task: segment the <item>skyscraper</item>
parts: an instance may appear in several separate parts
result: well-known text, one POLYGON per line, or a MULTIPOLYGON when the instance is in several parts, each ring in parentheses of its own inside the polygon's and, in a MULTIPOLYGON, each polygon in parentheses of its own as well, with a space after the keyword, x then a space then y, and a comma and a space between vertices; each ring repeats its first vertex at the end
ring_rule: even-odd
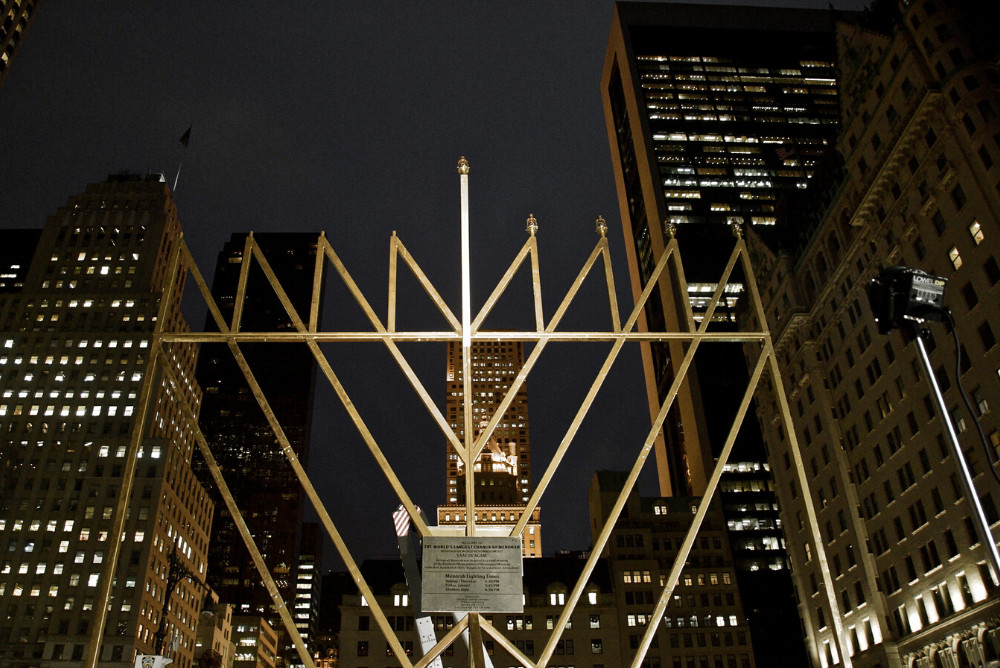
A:
MULTIPOLYGON (((203 344, 196 376, 206 392, 199 422, 218 464, 287 606, 294 605, 303 494, 300 485, 232 353, 226 344, 203 344)), ((298 458, 305 464, 308 454, 315 374, 315 360, 305 344, 245 343, 240 347, 298 458)), ((283 649, 287 634, 227 508, 217 496, 208 581, 223 602, 232 604, 236 615, 264 615, 279 635, 279 649, 283 649)), ((243 263, 252 261, 241 318, 241 331, 267 331, 292 330, 291 321, 257 262, 243 256, 247 234, 234 234, 220 253, 211 289, 224 318, 230 323, 236 306, 237 287, 243 263)), ((309 318, 318 234, 300 233, 254 234, 254 239, 301 318, 309 318)), ((202 457, 195 457, 195 469, 214 495, 219 495, 210 481, 202 457)), ((210 317, 205 330, 215 331, 215 323, 210 317)))
MULTIPOLYGON (((780 226, 779 203, 784 194, 804 191, 833 143, 839 119, 832 12, 752 7, 617 3, 601 85, 634 296, 638 296, 672 236, 676 235, 684 264, 682 275, 674 261, 647 304, 641 325, 651 331, 685 331, 700 322, 733 246, 730 226, 736 223, 763 230, 780 226)), ((775 649, 775 635, 799 646, 790 662, 804 664, 773 485, 758 427, 747 420, 741 430, 721 484, 722 504, 760 665, 773 663, 764 653, 775 649)), ((747 382, 746 363, 738 345, 709 343, 701 347, 656 448, 660 493, 665 496, 700 495, 719 453, 747 382)), ((643 343, 643 359, 651 412, 656 413, 673 380, 686 348, 677 343, 643 343)), ((712 318, 711 331, 734 330, 734 310, 743 288, 739 272, 726 284, 722 302, 712 318)))
MULTIPOLYGON (((0 448, 4 464, 3 492, 0 496, 0 663, 10 667, 80 665, 90 642, 110 546, 120 538, 110 533, 123 486, 127 452, 138 414, 140 390, 150 369, 152 331, 156 325, 171 255, 181 236, 173 198, 161 176, 120 174, 88 187, 47 221, 21 292, 5 296, 0 349, 0 448)), ((167 614, 166 637, 178 639, 177 659, 190 665, 203 590, 188 579, 178 583, 166 609, 164 597, 170 552, 174 551, 195 580, 205 577, 212 503, 189 467, 194 440, 172 394, 157 383, 138 458, 100 655, 103 666, 131 666, 134 653, 152 653, 161 613, 167 614)), ((200 392, 193 382, 195 347, 175 344, 168 353, 184 384, 184 400, 196 405, 200 392)), ((169 328, 183 329, 183 319, 175 303, 163 310, 169 328)))
POLYGON ((0 5, 0 89, 2 87, 15 56, 25 35, 33 20, 41 0, 1 0, 0 5))
MULTIPOLYGON (((475 464, 475 504, 477 511, 476 524, 512 527, 524 511, 532 489, 529 426, 526 385, 522 385, 475 464)), ((523 343, 514 341, 475 342, 472 347, 472 382, 466 386, 472 391, 473 422, 477 436, 496 412, 502 400, 523 366, 523 343)), ((465 472, 463 463, 449 445, 446 452, 446 504, 438 508, 438 525, 465 524, 465 472)), ((462 349, 460 344, 454 343, 448 345, 446 418, 460 440, 464 442, 464 401, 462 377, 462 349)), ((536 508, 523 536, 523 551, 526 556, 541 557, 540 508, 536 508)))
POLYGON ((905 4, 882 3, 861 22, 839 26, 845 106, 843 129, 837 143, 843 177, 832 197, 801 213, 802 236, 785 239, 778 252, 752 234, 749 240, 761 260, 758 273, 769 329, 773 332, 805 472, 803 486, 788 436, 775 420, 779 410, 774 393, 761 396, 759 416, 774 464, 807 644, 815 666, 985 666, 1000 659, 999 602, 981 533, 976 531, 970 497, 960 483, 958 464, 947 446, 947 421, 953 424, 971 465, 975 485, 995 537, 998 522, 995 453, 1000 443, 997 318, 1000 301, 1000 129, 995 6, 956 1, 918 0, 905 4), (944 324, 930 324, 929 358, 948 407, 945 415, 938 409, 915 342, 898 331, 880 336, 865 291, 871 279, 889 265, 903 265, 946 278, 945 304, 951 309, 961 341, 960 355, 944 324), (982 443, 974 421, 979 421, 988 444, 982 443), (816 527, 809 520, 809 503, 815 507, 816 527))
MULTIPOLYGON (((775 224, 777 199, 782 192, 803 189, 835 136, 839 111, 833 65, 834 45, 830 13, 820 11, 674 4, 617 3, 601 85, 634 295, 638 296, 675 229, 681 243, 687 287, 697 321, 733 248, 728 222, 768 227, 775 224)), ((657 448, 662 493, 697 492, 704 484, 704 454, 709 436, 699 424, 702 412, 696 387, 679 397, 678 420, 684 425, 657 448)), ((651 331, 687 329, 686 300, 673 272, 659 295, 647 304, 644 325, 651 331)), ((657 409, 680 361, 680 346, 643 345, 643 358, 651 402, 657 409)), ((741 287, 735 282, 727 287, 726 306, 734 306, 741 287)), ((724 321, 732 317, 725 307, 716 317, 724 321)), ((708 383, 706 372, 698 379, 708 383)))

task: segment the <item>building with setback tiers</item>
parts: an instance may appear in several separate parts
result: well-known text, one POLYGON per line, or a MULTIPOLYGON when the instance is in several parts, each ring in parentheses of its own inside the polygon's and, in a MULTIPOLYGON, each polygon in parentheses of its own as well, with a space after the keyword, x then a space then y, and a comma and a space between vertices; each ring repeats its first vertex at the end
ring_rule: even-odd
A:
POLYGON ((1000 603, 981 540, 971 521, 972 508, 958 481, 956 463, 945 444, 945 420, 952 420, 972 466, 977 491, 996 536, 1000 487, 993 471, 1000 442, 997 323, 1000 300, 1000 90, 995 33, 998 9, 980 3, 917 0, 906 3, 878 3, 863 23, 839 25, 843 129, 836 145, 843 161, 823 197, 794 221, 806 234, 768 239, 751 231, 749 239, 805 466, 806 487, 801 486, 774 395, 761 396, 758 413, 769 448, 789 541, 792 568, 813 666, 990 666, 1000 659, 1000 603), (882 268, 892 264, 917 268, 948 279, 945 302, 953 313, 962 347, 961 361, 945 325, 930 325, 935 339, 930 357, 950 414, 936 410, 915 344, 899 331, 880 336, 869 307, 865 287, 882 268), (806 501, 816 505, 819 539, 808 521, 806 501), (990 447, 982 448, 974 420, 980 421, 990 447), (973 415, 965 409, 962 393, 971 399, 973 415))
MULTIPOLYGON (((476 524, 497 529, 511 529, 524 511, 531 494, 530 442, 526 384, 522 384, 489 442, 474 465, 476 524)), ((523 343, 515 341, 475 342, 472 347, 472 420, 477 436, 493 416, 523 366, 523 343)), ((449 444, 446 450, 446 504, 438 507, 438 525, 464 526, 466 493, 464 464, 449 444)), ((464 441, 464 401, 462 378, 462 349, 459 343, 448 343, 446 417, 460 440, 464 441)), ((540 508, 536 508, 524 531, 522 548, 525 556, 538 557, 542 556, 540 508)))
MULTIPOLYGON (((295 602, 303 495, 302 488, 227 344, 203 344, 196 373, 205 395, 199 423, 255 541, 289 609, 295 602)), ((299 460, 305 465, 307 461, 315 380, 315 361, 305 343, 242 343, 240 348, 299 460)), ((203 459, 197 456, 193 465, 216 499, 208 581, 223 602, 233 604, 235 614, 264 616, 279 637, 279 651, 291 648, 285 629, 238 530, 211 480, 203 459)), ((293 330, 291 321, 257 261, 243 257, 246 234, 234 234, 220 253, 211 289, 224 319, 231 324, 242 263, 251 262, 241 320, 240 331, 268 331, 293 330)), ((301 319, 309 319, 318 234, 304 233, 257 234, 253 237, 301 319)), ((217 331, 210 316, 205 331, 217 331)))
MULTIPOLYGON (((731 224, 768 229, 782 225, 777 206, 784 192, 803 192, 835 139, 839 118, 832 11, 676 4, 617 3, 601 83, 633 294, 638 297, 674 233, 685 265, 672 261, 647 305, 639 326, 649 331, 688 331, 701 320, 733 247, 731 224)), ((743 424, 721 484, 723 511, 760 663, 805 664, 774 489, 759 428, 749 420, 743 424), (781 645, 781 657, 765 655, 781 645)), ((700 495, 727 435, 748 380, 741 349, 735 344, 703 343, 655 446, 661 496, 700 495)), ((686 348, 679 342, 641 345, 651 414, 655 416, 673 380, 686 348)), ((734 309, 744 286, 739 271, 727 284, 710 329, 717 332, 734 330, 734 309)))
MULTIPOLYGON (((139 391, 150 368, 151 342, 171 257, 181 231, 172 197, 161 176, 121 174, 89 186, 47 221, 22 289, 2 296, 0 348, 0 451, 3 455, 0 516, 0 664, 12 667, 81 665, 92 636, 98 594, 112 541, 111 527, 122 489, 128 445, 140 411, 139 391)), ((169 553, 176 548, 181 563, 197 580, 206 574, 212 503, 190 468, 194 438, 171 393, 157 383, 140 450, 100 654, 101 666, 126 668, 136 653, 151 654, 164 602, 169 553)), ((204 590, 183 579, 173 592, 167 614, 167 637, 179 639, 174 665, 189 668, 204 590)), ((174 345, 169 354, 183 384, 184 399, 197 407, 200 391, 194 382, 195 347, 174 345)), ((185 329, 179 309, 173 304, 165 311, 169 330, 185 329)))

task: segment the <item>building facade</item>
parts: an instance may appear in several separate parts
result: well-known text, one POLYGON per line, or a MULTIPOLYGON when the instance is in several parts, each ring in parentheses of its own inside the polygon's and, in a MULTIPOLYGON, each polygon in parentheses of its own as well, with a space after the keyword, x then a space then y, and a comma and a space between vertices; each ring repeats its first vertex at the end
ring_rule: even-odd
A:
MULTIPOLYGON (((0 663, 11 667, 80 665, 91 639, 95 600, 105 570, 113 518, 120 499, 128 447, 141 407, 137 405, 142 382, 150 370, 151 338, 169 271, 169 262, 181 231, 172 197, 161 176, 121 174, 89 186, 47 221, 21 291, 4 295, 0 357, 0 446, 3 458, 0 504, 0 663)), ((178 639, 175 666, 189 668, 204 591, 196 583, 182 579, 165 607, 164 596, 170 553, 175 549, 182 565, 198 579, 205 576, 213 504, 189 468, 195 439, 173 396, 157 386, 144 434, 111 595, 114 602, 103 636, 102 666, 130 667, 135 653, 152 654, 161 614, 167 614, 166 637, 178 639)), ((194 383, 195 347, 172 346, 169 356, 183 384, 184 400, 197 407, 200 391, 194 383)), ((177 305, 166 307, 167 328, 185 328, 177 305)))
MULTIPOLYGON (((570 557, 546 557, 524 560, 524 612, 515 614, 483 614, 483 619, 503 631, 526 656, 533 659, 539 656, 552 634, 556 623, 564 608, 566 599, 582 571, 584 560, 570 557)), ((585 591, 548 665, 584 668, 600 668, 624 665, 620 645, 619 621, 606 562, 600 561, 592 574, 585 591)), ((357 668, 397 665, 382 633, 371 614, 369 603, 358 594, 343 596, 338 666, 345 668, 357 668)), ((416 661, 422 654, 402 567, 398 562, 369 560, 362 565, 362 573, 371 587, 406 653, 416 661)), ((463 668, 469 665, 467 646, 458 639, 441 657, 444 668, 463 668)), ((494 666, 521 666, 520 662, 493 640, 484 638, 484 648, 494 666)), ((432 617, 437 635, 441 636, 453 627, 455 620, 451 614, 434 613, 432 617)))
MULTIPOLYGON (((196 375, 205 393, 199 424, 286 604, 294 607, 304 492, 227 344, 203 344, 196 375)), ((243 354, 300 462, 307 463, 315 379, 315 361, 305 343, 241 343, 243 354), (280 357, 280 366, 271 361, 280 357)), ((231 603, 236 614, 265 616, 279 635, 282 652, 288 650, 290 658, 296 656, 283 625, 240 534, 212 481, 202 457, 195 457, 195 470, 216 499, 208 581, 223 602, 231 603)), ((251 261, 240 325, 241 331, 292 331, 290 319, 256 260, 243 257, 246 234, 234 234, 220 253, 211 289, 224 319, 231 324, 242 263, 251 261)), ((254 239, 301 318, 308 319, 312 293, 318 234, 302 233, 254 234, 254 239)), ((217 331, 214 321, 209 317, 205 331, 217 331)))
POLYGON ((236 652, 233 668, 275 668, 277 664, 277 655, 279 646, 278 636, 276 632, 264 618, 252 615, 234 615, 232 619, 233 623, 233 635, 236 652))
MULTIPOLYGON (((511 529, 524 512, 532 490, 529 420, 526 384, 522 384, 482 453, 474 465, 476 524, 498 530, 511 529)), ((472 392, 473 423, 477 436, 494 415, 524 364, 523 343, 515 341, 474 342, 472 349, 472 382, 468 384, 472 392)), ((446 450, 446 504, 438 507, 438 526, 465 526, 466 494, 464 464, 449 445, 446 450)), ((462 442, 465 437, 462 350, 460 343, 448 343, 446 418, 462 442)), ((538 557, 542 555, 540 508, 536 507, 524 531, 522 548, 525 556, 538 557)))
MULTIPOLYGON (((750 668, 756 665, 749 628, 737 586, 733 555, 726 540, 726 528, 717 512, 704 523, 670 599, 662 622, 642 665, 666 668, 750 668)), ((611 572, 623 661, 630 664, 651 620, 654 607, 667 583, 667 578, 701 499, 680 497, 642 497, 633 489, 603 553, 611 572)), ((592 534, 595 542, 628 477, 624 472, 598 471, 593 478, 588 494, 592 534)))
POLYGON ((773 333, 808 486, 798 484, 794 459, 773 392, 761 397, 757 410, 771 454, 809 652, 814 666, 986 666, 1000 660, 1000 600, 947 444, 944 421, 952 420, 972 466, 975 484, 995 536, 1000 485, 991 471, 1000 442, 997 323, 1000 300, 1000 137, 997 46, 991 31, 998 17, 996 8, 972 3, 917 0, 876 5, 866 21, 838 25, 844 118, 837 148, 842 160, 834 188, 799 220, 804 233, 775 243, 751 231, 749 235, 769 327, 773 333), (937 411, 914 342, 899 331, 880 336, 867 301, 866 287, 884 266, 905 265, 947 278, 946 304, 952 311, 961 341, 960 360, 944 325, 933 325, 930 358, 951 415, 937 411), (818 527, 809 527, 807 500, 816 508, 818 527), (980 422, 990 447, 981 445, 973 420, 980 422), (966 412, 961 393, 970 397, 974 414, 966 412))
POLYGON ((236 646, 233 640, 232 605, 219 602, 216 594, 212 591, 206 599, 199 617, 193 660, 196 667, 200 668, 204 665, 214 665, 218 668, 233 668, 236 646))

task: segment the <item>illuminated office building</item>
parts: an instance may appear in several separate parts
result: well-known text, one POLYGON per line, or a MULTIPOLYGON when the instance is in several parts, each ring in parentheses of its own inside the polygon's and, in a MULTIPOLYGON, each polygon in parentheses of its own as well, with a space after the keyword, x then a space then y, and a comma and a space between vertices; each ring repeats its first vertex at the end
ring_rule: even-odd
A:
MULTIPOLYGON (((683 258, 683 282, 676 261, 671 263, 647 305, 640 326, 650 331, 687 331, 700 322, 733 246, 732 223, 763 230, 780 226, 779 203, 787 193, 803 192, 837 136, 839 110, 832 11, 682 4, 617 3, 602 78, 605 113, 634 297, 639 295, 674 233, 683 258)), ((765 655, 777 646, 798 645, 780 660, 801 666, 806 660, 799 633, 774 487, 758 427, 749 420, 742 427, 720 486, 723 511, 761 666, 779 659, 765 655)), ((655 447, 661 495, 686 497, 702 494, 747 383, 746 363, 739 345, 707 343, 702 346, 655 447)), ((643 344, 642 351, 651 415, 659 411, 686 349, 677 342, 643 344)), ((728 281, 710 331, 735 330, 735 307, 744 289, 740 270, 728 281)))
POLYGON ((0 0, 0 89, 2 87, 15 56, 26 33, 34 18, 41 0, 0 0))
MULTIPOLYGON (((524 511, 532 490, 529 427, 526 385, 521 385, 489 442, 474 464, 476 517, 476 525, 511 528, 524 511)), ((475 342, 472 347, 472 422, 478 435, 492 417, 523 366, 523 343, 514 341, 475 342)), ((466 493, 464 464, 449 444, 446 451, 446 504, 438 508, 438 525, 464 525, 466 493)), ((458 344, 448 344, 446 418, 462 443, 465 437, 462 371, 462 347, 458 344)), ((536 508, 522 535, 524 556, 541 557, 540 508, 536 508)))
MULTIPOLYGON (((110 544, 118 538, 110 533, 123 482, 127 451, 138 413, 140 388, 150 370, 151 340, 173 250, 179 242, 181 231, 172 197, 161 176, 117 175, 90 186, 47 220, 21 291, 4 296, 0 345, 0 448, 4 464, 0 505, 0 664, 13 668, 79 666, 86 655, 110 544)), ((170 552, 176 548, 181 564, 197 578, 205 577, 212 503, 189 467, 195 439, 171 392, 156 385, 132 489, 100 657, 102 667, 131 667, 135 653, 153 654, 154 636, 161 614, 170 552)), ((182 580, 171 595, 166 637, 178 639, 175 666, 190 668, 203 590, 191 581, 182 580)), ((201 393, 193 381, 196 348, 174 344, 169 353, 182 384, 183 399, 197 405, 201 393)), ((165 310, 168 329, 182 329, 186 326, 176 304, 165 310)))
MULTIPOLYGON (((303 522, 301 529, 301 535, 296 572, 294 608, 293 615, 297 630, 307 647, 315 653, 317 649, 318 621, 321 585, 322 544, 323 534, 319 522, 303 522)), ((290 666, 302 666, 300 657, 290 657, 290 666)))
MULTIPOLYGON (((776 223, 776 203, 781 192, 802 190, 835 135, 839 111, 833 63, 834 47, 830 14, 819 11, 673 4, 617 3, 602 80, 605 111, 634 295, 638 296, 676 227, 695 319, 701 314, 728 258, 733 243, 727 223, 739 222, 754 226, 770 226, 776 223)), ((691 494, 704 487, 706 434, 696 385, 678 396, 677 424, 684 424, 657 447, 661 493, 691 494)), ((643 325, 651 331, 687 329, 686 300, 672 272, 645 308, 643 325)), ((680 361, 680 347, 651 344, 642 347, 652 410, 656 411, 680 361)), ((726 321, 743 287, 732 282, 717 318, 726 321)))
POLYGON ((968 456, 987 520, 996 536, 998 485, 990 470, 1000 441, 997 324, 1000 307, 1000 130, 995 5, 938 0, 916 0, 905 4, 882 3, 864 24, 839 26, 845 114, 838 146, 844 177, 812 211, 799 210, 799 234, 783 239, 779 252, 752 231, 748 240, 760 261, 757 273, 805 468, 806 487, 800 484, 775 397, 768 391, 759 400, 759 416, 771 454, 807 642, 814 667, 990 666, 1000 659, 1000 601, 986 562, 986 552, 971 520, 973 510, 959 482, 956 462, 946 446, 944 421, 950 419, 968 456), (929 355, 950 415, 937 411, 915 344, 898 331, 880 336, 868 305, 866 285, 884 266, 907 265, 948 279, 945 302, 952 311, 963 348, 957 371, 955 345, 944 324, 929 324, 935 340, 929 355), (816 507, 817 527, 808 522, 806 500, 816 507), (982 446, 973 419, 980 421, 989 446, 982 446), (959 380, 971 400, 974 415, 965 408, 959 380))
MULTIPOLYGON (((287 607, 294 608, 304 492, 227 344, 203 344, 196 375, 205 395, 199 423, 257 545, 287 607)), ((264 616, 279 637, 279 656, 297 656, 248 550, 214 484, 200 455, 195 457, 195 469, 216 500, 207 580, 223 602, 232 604, 236 615, 264 616)), ((300 462, 306 466, 311 425, 315 371, 315 360, 305 343, 241 343, 240 348, 300 462)), ((220 252, 211 289, 224 319, 231 324, 242 263, 251 261, 241 319, 241 331, 293 331, 290 319, 256 260, 243 257, 246 234, 234 234, 220 252)), ((253 236, 300 318, 308 320, 312 292, 318 233, 272 233, 253 236)), ((205 331, 218 331, 209 315, 205 331)))

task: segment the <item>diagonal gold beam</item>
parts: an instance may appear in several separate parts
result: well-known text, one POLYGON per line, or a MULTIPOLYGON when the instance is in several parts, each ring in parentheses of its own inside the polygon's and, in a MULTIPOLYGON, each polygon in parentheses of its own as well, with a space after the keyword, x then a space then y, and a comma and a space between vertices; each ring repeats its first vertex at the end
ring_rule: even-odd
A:
POLYGON ((517 660, 522 668, 536 668, 536 664, 523 653, 513 642, 491 623, 484 618, 481 622, 481 627, 486 634, 493 638, 517 660))
MULTIPOLYGON (((307 344, 321 369, 342 402, 376 462, 422 535, 429 533, 426 523, 395 473, 349 396, 343 385, 334 372, 326 356, 314 340, 307 340, 307 344)), ((286 311, 297 331, 303 333, 305 328, 294 307, 260 249, 255 243, 253 249, 254 256, 286 311)), ((289 459, 296 473, 308 486, 307 493, 312 489, 310 497, 314 505, 322 505, 304 471, 299 476, 299 471, 302 467, 297 458, 289 459)), ((283 446, 286 441, 280 426, 272 414, 268 414, 269 409, 264 409, 269 421, 283 446)), ((230 341, 230 345, 236 355, 235 343, 230 341)), ((289 443, 287 453, 294 453, 289 443)), ((248 366, 243 375, 250 372, 248 366)))
MULTIPOLYGON (((511 532, 512 536, 521 535, 527 523, 556 472, 604 382, 626 341, 626 336, 634 327, 656 283, 650 281, 643 290, 624 327, 616 326, 618 333, 613 345, 589 390, 529 500, 525 510, 511 532)), ((610 265, 607 255, 607 241, 603 236, 596 249, 605 260, 605 269, 610 265)), ((659 275, 667 263, 668 254, 664 253, 654 269, 654 275, 659 275)), ((617 302, 613 312, 617 317, 617 302)))
MULTIPOLYGON (((265 587, 275 606, 296 649, 300 659, 307 668, 315 668, 312 658, 295 626, 295 622, 288 607, 280 593, 275 582, 232 494, 213 455, 191 407, 186 400, 180 399, 177 403, 185 417, 193 426, 194 436, 211 475, 250 554, 265 587)), ((179 395, 182 391, 182 386, 173 369, 169 364, 163 364, 165 375, 179 395)))
POLYGON ((529 237, 524 244, 501 278, 477 315, 472 324, 472 328, 473 332, 478 331, 486 317, 488 316, 499 299, 506 290, 513 277, 531 251, 533 237, 529 237))
POLYGON ((451 645, 457 640, 461 634, 467 627, 469 623, 468 614, 456 622, 449 631, 422 657, 413 664, 413 668, 426 668, 434 659, 438 657, 451 645))
POLYGON ((231 326, 229 332, 239 332, 241 329, 242 315, 245 304, 245 298, 250 268, 252 263, 252 253, 255 242, 251 231, 245 239, 235 299, 231 326))
MULTIPOLYGON (((375 330, 360 340, 380 341, 385 344, 448 441, 460 456, 464 459, 466 450, 446 419, 425 389, 419 379, 395 344, 395 339, 391 336, 366 299, 346 267, 324 236, 319 242, 319 249, 331 263, 342 280, 363 310, 375 330)), ((326 363, 324 372, 345 405, 354 420, 356 412, 346 393, 339 381, 332 381, 333 372, 326 363)), ((453 316, 430 284, 426 282, 425 288, 446 312, 445 316, 453 320, 453 316)), ((421 529, 421 533, 425 534, 426 524, 418 518, 412 503, 407 509, 413 519, 421 529)), ((409 256, 401 242, 397 240, 401 256, 406 260, 409 256)), ((424 273, 414 264, 410 267, 419 278, 424 273)), ((366 437, 366 443, 370 450, 375 446, 374 439, 366 437)), ((318 346, 309 345, 317 356, 318 346)), ((298 337, 302 335, 302 330, 296 325, 298 337)), ((453 337, 457 335, 450 331, 446 336, 453 337)), ((405 336, 399 340, 412 340, 405 336)), ((376 454, 376 459, 382 458, 381 454, 376 454)), ((365 426, 364 433, 370 434, 365 426)), ((319 342, 318 337, 312 341, 319 342)), ((418 336, 415 340, 423 340, 418 336)), ((426 281, 425 275, 421 282, 426 281)), ((360 415, 355 419, 360 421, 360 415)))
MULTIPOLYGON (((474 444, 470 459, 474 462, 485 447, 512 402, 544 350, 549 339, 543 338, 535 345, 502 399, 487 425, 474 444)), ((559 323, 578 292, 582 284, 600 255, 600 243, 595 247, 572 283, 558 308, 544 331, 546 334, 554 332, 559 323)), ((536 238, 532 236, 528 243, 534 242, 536 238)), ((506 283, 502 281, 501 285, 506 289, 506 283)), ((508 283, 510 277, 505 276, 508 283)))
MULTIPOLYGON (((827 556, 826 543, 821 533, 816 507, 804 461, 798 441, 772 339, 769 334, 763 340, 763 354, 768 358, 771 384, 775 394, 788 440, 797 482, 801 491, 815 554, 819 566, 822 583, 830 609, 835 639, 844 668, 852 668, 853 664, 843 623, 843 618, 834 587, 834 579, 827 556)), ((767 322, 744 239, 740 236, 736 248, 741 251, 747 286, 756 319, 762 330, 767 330, 767 322)))
MULTIPOLYGON (((695 354, 702 340, 701 336, 694 336, 684 356, 672 383, 637 458, 594 546, 581 575, 576 584, 548 642, 539 660, 539 665, 545 665, 552 655, 568 620, 580 598, 599 557, 608 541, 628 498, 638 479, 639 474, 649 454, 671 406, 686 379, 695 354)), ((663 252, 638 301, 632 317, 637 318, 657 283, 670 257, 676 250, 675 240, 672 240, 667 252, 663 252)), ((722 280, 717 287, 706 316, 698 330, 699 335, 704 334, 710 322, 712 312, 736 263, 738 253, 734 250, 724 271, 722 280)), ((635 321, 630 318, 630 327, 635 321)))
MULTIPOLYGON (((446 319, 455 332, 459 332, 461 328, 461 324, 457 318, 451 310, 415 260, 398 237, 394 237, 396 240, 396 250, 439 310, 446 319)), ((390 289, 395 290, 394 284, 390 289)))
POLYGON ((767 361, 766 356, 760 355, 739 407, 722 450, 690 526, 676 555, 665 586, 654 608, 652 615, 632 663, 632 668, 638 668, 648 652, 673 591, 678 581, 715 494, 724 469, 728 461, 748 409, 758 386, 767 361))
MULTIPOLYGON (((380 628, 389 640, 390 644, 399 656, 404 656, 402 647, 391 632, 391 628, 344 542, 284 433, 237 343, 229 340, 228 345, 252 392, 278 441, 300 484, 317 513, 324 527, 360 590, 371 602, 373 613, 380 628)), ((223 333, 228 333, 228 328, 204 279, 193 260, 186 245, 182 245, 182 251, 190 263, 190 272, 205 300, 210 312, 223 333)), ((270 283, 276 279, 265 259, 261 266, 270 283)), ((288 621, 283 614, 282 618, 291 637, 297 635, 293 620, 288 621)), ((279 295, 287 309, 291 306, 281 289, 279 295)), ((265 580, 271 577, 265 566, 261 575, 265 580)), ((251 540, 246 546, 251 550, 256 549, 251 540)), ((242 300, 246 295, 236 294, 237 301, 242 300)), ((287 611, 282 602, 278 612, 287 611)), ((255 252, 254 257, 259 260, 264 256, 255 252)), ((303 645, 299 651, 308 654, 303 645)))

